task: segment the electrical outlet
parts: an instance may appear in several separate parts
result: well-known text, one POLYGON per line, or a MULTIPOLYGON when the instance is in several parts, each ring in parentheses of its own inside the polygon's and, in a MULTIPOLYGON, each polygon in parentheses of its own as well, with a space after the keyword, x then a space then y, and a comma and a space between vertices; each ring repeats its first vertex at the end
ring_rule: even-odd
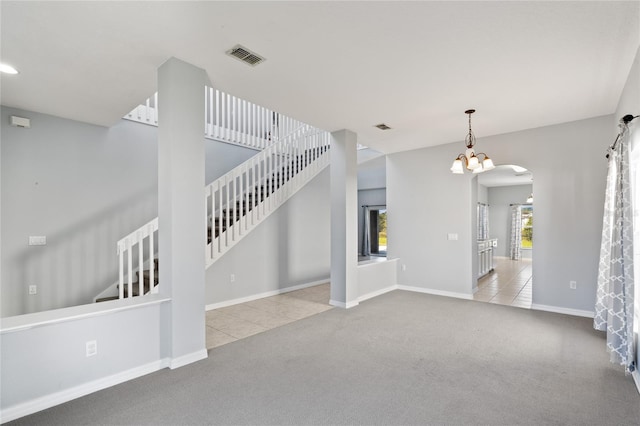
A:
POLYGON ((93 341, 87 341, 86 344, 86 357, 97 355, 98 350, 97 345, 97 341, 95 340, 91 340, 93 341))
POLYGON ((569 284, 570 289, 571 289, 575 290, 577 286, 577 282, 575 281, 570 281, 569 284))
POLYGON ((230 282, 233 282, 231 283, 235 282, 235 274, 231 274, 230 277, 230 282))
POLYGON ((406 271, 407 267, 406 268, 406 264, 402 264, 402 271, 406 271))
POLYGON ((33 295, 37 294, 37 286, 35 285, 29 285, 28 292, 29 290, 29 295, 33 295))

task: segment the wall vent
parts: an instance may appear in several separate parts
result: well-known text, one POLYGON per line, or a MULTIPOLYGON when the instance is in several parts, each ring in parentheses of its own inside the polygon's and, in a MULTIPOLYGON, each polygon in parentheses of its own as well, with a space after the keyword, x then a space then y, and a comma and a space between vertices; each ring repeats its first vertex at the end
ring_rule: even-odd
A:
POLYGON ((226 52, 228 55, 233 57, 251 66, 255 66, 265 61, 265 58, 240 45, 236 45, 231 49, 226 52))
POLYGON ((383 123, 373 126, 381 130, 388 130, 392 128, 383 123))

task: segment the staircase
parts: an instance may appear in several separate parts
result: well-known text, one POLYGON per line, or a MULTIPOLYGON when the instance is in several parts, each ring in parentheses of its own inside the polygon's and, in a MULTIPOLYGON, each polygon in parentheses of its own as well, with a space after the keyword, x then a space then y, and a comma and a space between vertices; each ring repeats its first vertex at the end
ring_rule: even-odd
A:
MULTIPOLYGON (((205 137, 248 146, 260 152, 205 187, 207 227, 207 244, 205 248, 206 267, 208 268, 328 165, 329 159, 330 133, 319 129, 214 90, 206 87, 207 115, 205 137)), ((157 292, 158 280, 157 240, 158 218, 155 218, 119 241, 117 245, 119 260, 119 280, 111 294, 106 291, 96 298, 95 302, 141 296, 149 292, 157 292)), ((145 105, 138 106, 126 118, 157 126, 157 95, 145 105)))
POLYGON ((153 263, 154 265, 153 270, 149 269, 144 269, 142 283, 140 280, 140 270, 135 271, 136 281, 132 283, 131 288, 127 285, 122 286, 119 284, 115 285, 117 290, 123 288, 122 297, 120 295, 95 298, 95 303, 113 300, 117 300, 121 298, 135 297, 146 294, 153 290, 155 293, 155 288, 158 284, 158 260, 156 257, 153 263), (151 280, 153 280, 153 288, 150 287, 151 280))
POLYGON ((210 233, 205 253, 208 267, 301 188, 329 164, 329 150, 330 135, 326 132, 307 126, 300 129, 279 142, 273 144, 206 187, 205 192, 207 207, 207 221, 210 233))

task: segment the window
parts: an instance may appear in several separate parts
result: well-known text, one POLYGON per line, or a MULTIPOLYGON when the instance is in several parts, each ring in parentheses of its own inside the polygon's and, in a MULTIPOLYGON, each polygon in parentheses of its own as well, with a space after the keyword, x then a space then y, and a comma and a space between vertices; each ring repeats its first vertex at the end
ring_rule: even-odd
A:
POLYGON ((386 209, 381 209, 383 210, 379 210, 378 219, 378 246, 380 254, 386 254, 387 248, 387 216, 386 209))
POLYGON ((387 252, 387 215, 386 206, 363 206, 364 210, 364 234, 362 252, 363 257, 371 255, 385 257, 387 252))
POLYGON ((521 248, 526 249, 532 249, 533 225, 533 206, 529 205, 523 205, 520 209, 522 227, 521 232, 521 248))

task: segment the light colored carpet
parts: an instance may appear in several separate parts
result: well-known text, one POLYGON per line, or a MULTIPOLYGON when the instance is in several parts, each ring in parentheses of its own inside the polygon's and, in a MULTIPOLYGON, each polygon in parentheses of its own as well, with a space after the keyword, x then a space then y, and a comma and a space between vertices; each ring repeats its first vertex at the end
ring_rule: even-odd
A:
POLYGON ((603 335, 593 330, 589 319, 394 290, 348 311, 335 309, 212 350, 208 359, 176 370, 163 370, 18 420, 15 424, 296 424, 374 424, 591 425, 640 425, 640 398, 631 379, 620 368, 609 363, 603 335))

